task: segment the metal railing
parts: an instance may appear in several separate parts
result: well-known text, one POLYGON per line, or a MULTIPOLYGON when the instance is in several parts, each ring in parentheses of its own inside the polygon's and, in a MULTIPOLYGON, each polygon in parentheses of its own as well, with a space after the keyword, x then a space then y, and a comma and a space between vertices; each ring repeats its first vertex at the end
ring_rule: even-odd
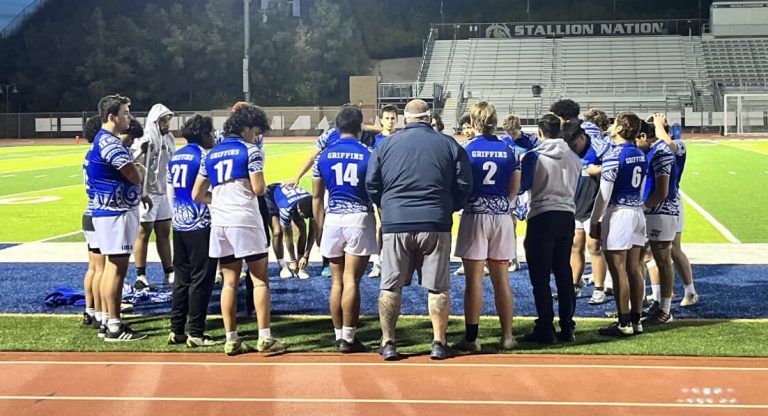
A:
MULTIPOLYGON (((431 26, 427 39, 425 43, 421 62, 417 78, 417 82, 423 82, 426 80, 427 72, 429 67, 428 63, 431 58, 432 53, 436 39, 436 31, 431 26)), ((418 90, 418 94, 422 93, 418 90)))

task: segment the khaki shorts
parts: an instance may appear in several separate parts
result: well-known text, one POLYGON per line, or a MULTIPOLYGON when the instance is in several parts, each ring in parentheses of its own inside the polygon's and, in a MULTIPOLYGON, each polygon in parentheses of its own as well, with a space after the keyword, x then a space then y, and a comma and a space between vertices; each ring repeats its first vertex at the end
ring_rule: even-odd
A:
POLYGON ((408 232, 404 233, 393 233, 383 234, 382 257, 382 270, 380 286, 381 290, 398 290, 411 283, 414 272, 418 273, 419 285, 432 291, 441 292, 450 290, 450 268, 451 236, 450 232, 408 232))

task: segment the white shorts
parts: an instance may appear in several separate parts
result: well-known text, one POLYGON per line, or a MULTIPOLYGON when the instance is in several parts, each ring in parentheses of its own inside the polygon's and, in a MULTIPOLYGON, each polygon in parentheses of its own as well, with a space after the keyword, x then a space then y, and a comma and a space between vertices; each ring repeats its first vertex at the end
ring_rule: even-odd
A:
POLYGON ((601 226, 601 245, 603 250, 614 251, 627 250, 635 246, 645 246, 646 236, 646 230, 645 217, 641 208, 620 208, 613 206, 609 206, 605 212, 601 226))
POLYGON ((173 218, 173 212, 170 200, 167 194, 153 194, 148 194, 152 201, 152 208, 148 211, 142 202, 139 206, 140 218, 141 223, 169 220, 173 218))
POLYGON ((340 227, 332 225, 323 226, 323 234, 320 247, 320 251, 321 255, 327 258, 336 258, 344 256, 345 253, 357 256, 368 256, 379 253, 378 246, 376 240, 376 227, 366 228, 340 227))
POLYGON ((228 227, 212 226, 211 229, 209 249, 209 257, 214 258, 220 258, 231 256, 240 259, 250 256, 265 253, 268 251, 266 235, 264 228, 248 227, 228 227))
POLYGON ((97 239, 96 232, 97 231, 84 231, 85 239, 89 249, 99 249, 99 243, 97 239))
POLYGON ((679 221, 678 216, 666 215, 646 215, 646 222, 647 236, 648 240, 665 242, 674 240, 676 234, 679 227, 678 226, 679 221))
POLYGON ((683 207, 684 205, 681 200, 679 207, 677 233, 682 233, 684 228, 684 211, 683 207))
POLYGON ((511 215, 500 215, 464 213, 461 217, 454 255, 463 259, 472 260, 510 260, 516 258, 516 244, 515 225, 511 215))
POLYGON ((583 229, 587 236, 589 236, 590 230, 590 219, 588 219, 584 221, 575 220, 575 228, 578 229, 583 229))
POLYGON ((118 216, 102 217, 94 217, 93 222, 95 233, 95 241, 98 245, 99 249, 103 255, 123 255, 132 253, 139 226, 139 214, 137 209, 133 209, 125 212, 118 216))

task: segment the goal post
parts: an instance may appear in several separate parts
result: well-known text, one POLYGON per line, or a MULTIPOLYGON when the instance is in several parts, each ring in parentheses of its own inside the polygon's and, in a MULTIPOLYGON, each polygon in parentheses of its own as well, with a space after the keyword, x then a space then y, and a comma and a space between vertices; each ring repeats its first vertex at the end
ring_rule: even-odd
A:
POLYGON ((768 136, 768 94, 725 94, 723 101, 723 111, 722 118, 724 129, 724 135, 761 135, 768 136))

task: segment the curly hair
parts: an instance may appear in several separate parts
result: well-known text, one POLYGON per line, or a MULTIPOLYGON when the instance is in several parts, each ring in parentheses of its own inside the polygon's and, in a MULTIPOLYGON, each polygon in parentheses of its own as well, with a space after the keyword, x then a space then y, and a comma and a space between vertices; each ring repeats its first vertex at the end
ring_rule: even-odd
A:
POLYGON ((517 115, 510 114, 505 117, 503 121, 503 129, 506 133, 512 130, 521 130, 521 124, 520 119, 517 115))
POLYGON ((572 100, 568 99, 562 99, 552 104, 550 108, 550 112, 561 118, 566 119, 574 119, 578 118, 580 112, 580 108, 579 104, 572 100))
POLYGON ((95 115, 87 119, 83 127, 83 136, 87 141, 89 143, 93 143, 97 134, 101 128, 101 119, 99 115, 95 115))
POLYGON ((616 124, 622 128, 621 132, 618 133, 624 140, 635 140, 640 134, 642 127, 642 120, 635 114, 631 112, 621 112, 616 118, 616 124))
POLYGON ((126 134, 131 137, 136 138, 143 137, 144 133, 143 127, 139 121, 134 118, 131 118, 129 126, 125 133, 126 134))
POLYGON ((471 116, 468 114, 466 114, 462 116, 458 124, 459 126, 460 127, 464 125, 465 124, 470 124, 471 126, 471 116))
POLYGON ((601 110, 594 108, 590 108, 584 115, 584 120, 590 122, 594 124, 599 128, 602 133, 608 130, 610 126, 610 120, 605 112, 601 110))
POLYGON ((580 137, 587 137, 586 133, 583 129, 578 122, 569 121, 562 124, 561 133, 562 138, 568 143, 570 143, 576 140, 580 137))
POLYGON ((213 127, 212 118, 208 116, 204 116, 196 114, 185 122, 182 131, 182 136, 190 143, 198 144, 213 131, 213 127))
POLYGON ((270 127, 265 110, 258 106, 251 104, 244 104, 238 103, 237 108, 233 110, 229 117, 224 124, 224 130, 226 135, 231 136, 241 136, 246 128, 259 127, 262 133, 269 131, 270 127))

